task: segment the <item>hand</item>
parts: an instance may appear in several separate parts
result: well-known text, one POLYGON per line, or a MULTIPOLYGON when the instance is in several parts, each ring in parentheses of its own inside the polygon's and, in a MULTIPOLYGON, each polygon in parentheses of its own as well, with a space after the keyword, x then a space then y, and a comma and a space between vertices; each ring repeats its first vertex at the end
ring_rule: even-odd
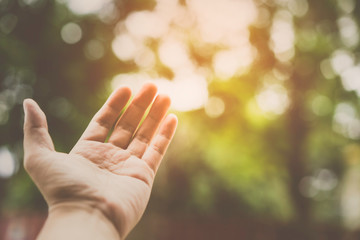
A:
POLYGON ((164 95, 159 95, 155 98, 157 90, 154 84, 145 84, 118 121, 119 114, 127 103, 131 95, 130 88, 122 87, 115 91, 91 121, 78 142, 68 154, 56 152, 47 128, 47 123, 45 115, 34 101, 29 99, 24 101, 25 116, 24 131, 24 147, 25 155, 24 166, 43 195, 49 207, 49 219, 52 214, 67 212, 74 209, 87 212, 96 211, 115 226, 120 238, 124 238, 136 224, 142 215, 147 205, 156 172, 175 131, 177 123, 176 117, 171 114, 165 117, 167 111, 170 105, 170 99, 164 95), (142 117, 153 101, 151 108, 143 123, 139 126, 142 117), (110 131, 114 125, 114 131, 110 131))

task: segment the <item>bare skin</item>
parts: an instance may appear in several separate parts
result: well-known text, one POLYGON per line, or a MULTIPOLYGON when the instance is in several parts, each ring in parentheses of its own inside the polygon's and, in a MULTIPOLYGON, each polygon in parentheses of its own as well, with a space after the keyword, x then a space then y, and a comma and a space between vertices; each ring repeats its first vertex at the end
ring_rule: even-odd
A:
POLYGON ((130 99, 131 93, 130 89, 126 87, 119 88, 112 94, 102 108, 95 115, 79 140, 68 154, 55 151, 53 143, 49 134, 45 115, 34 101, 29 99, 24 101, 25 118, 24 133, 25 168, 43 195, 49 207, 49 216, 38 238, 39 239, 124 239, 141 217, 147 205, 155 175, 168 146, 174 134, 177 124, 177 118, 172 114, 165 116, 170 105, 170 98, 164 95, 156 95, 157 90, 155 85, 149 83, 144 85, 140 91, 134 98, 122 116, 117 120, 122 110, 130 99), (146 110, 151 105, 150 111, 140 126, 140 122, 146 110), (115 127, 109 138, 108 136, 113 126, 115 127))

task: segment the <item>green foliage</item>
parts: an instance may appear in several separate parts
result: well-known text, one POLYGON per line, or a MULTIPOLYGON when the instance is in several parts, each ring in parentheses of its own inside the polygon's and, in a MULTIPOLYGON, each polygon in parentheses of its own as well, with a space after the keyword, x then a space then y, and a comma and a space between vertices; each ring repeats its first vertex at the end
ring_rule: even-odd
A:
MULTIPOLYGON (((234 215, 259 216, 281 221, 307 221, 340 222, 339 200, 340 184, 313 195, 301 192, 301 184, 306 177, 315 176, 319 170, 326 169, 332 172, 339 183, 348 168, 341 150, 350 143, 357 143, 360 137, 347 132, 355 130, 345 123, 347 130, 339 131, 335 128, 339 103, 350 103, 355 110, 354 121, 359 121, 359 99, 357 93, 345 89, 341 79, 331 66, 333 53, 339 48, 354 53, 355 63, 359 60, 359 43, 349 47, 341 38, 341 27, 335 27, 340 17, 351 16, 359 25, 360 7, 357 2, 354 12, 346 13, 338 6, 340 1, 304 1, 309 10, 301 16, 294 15, 294 43, 293 56, 284 62, 271 47, 271 26, 278 11, 291 12, 283 1, 256 1, 257 7, 267 10, 269 14, 269 23, 262 26, 249 26, 249 39, 258 54, 251 66, 243 74, 224 80, 214 74, 208 81, 209 96, 219 98, 224 102, 225 110, 219 117, 209 117, 203 109, 179 114, 180 126, 174 142, 169 151, 163 172, 158 181, 164 192, 154 192, 153 209, 163 208, 168 212, 187 212, 203 215, 234 215), (280 114, 269 114, 262 111, 257 102, 257 98, 264 87, 272 84, 280 85, 288 92, 289 106, 280 114)), ((95 112, 102 104, 111 91, 111 80, 116 74, 139 71, 138 66, 133 61, 121 61, 114 56, 111 45, 115 32, 122 28, 115 24, 134 11, 154 9, 155 1, 116 1, 119 15, 111 21, 103 21, 96 15, 74 15, 61 1, 45 0, 38 6, 27 6, 18 1, 0 1, 0 145, 14 149, 22 143, 22 111, 21 104, 24 98, 31 97, 37 101, 47 114, 50 132, 59 151, 69 151, 95 112), (61 28, 69 22, 76 22, 82 29, 82 39, 74 45, 66 44, 61 38, 61 28), (86 51, 88 45, 94 39, 103 46, 104 54, 99 58, 91 57, 86 51), (4 25, 6 15, 9 22, 4 25)), ((39 193, 30 182, 25 172, 20 170, 9 180, 0 180, 0 205, 3 209, 40 206, 45 207, 39 193)), ((200 51, 196 42, 188 41, 189 47, 193 61, 205 68, 211 68, 211 59, 220 46, 210 46, 205 53, 200 51)), ((173 77, 174 73, 159 60, 157 55, 154 70, 159 76, 173 77)), ((160 40, 152 39, 148 44, 153 48, 157 48, 160 40)))

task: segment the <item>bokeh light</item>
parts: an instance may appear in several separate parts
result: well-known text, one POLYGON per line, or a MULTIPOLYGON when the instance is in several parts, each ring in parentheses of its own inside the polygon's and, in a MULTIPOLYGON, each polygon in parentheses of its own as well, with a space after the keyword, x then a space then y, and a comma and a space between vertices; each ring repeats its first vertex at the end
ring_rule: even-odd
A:
POLYGON ((352 104, 344 102, 345 103, 339 103, 336 107, 334 117, 334 122, 333 127, 334 131, 335 131, 351 139, 359 139, 360 137, 360 120, 354 107, 352 104))
POLYGON ((346 50, 337 50, 332 54, 331 61, 331 65, 334 70, 337 74, 340 74, 347 69, 353 66, 354 64, 354 55, 350 52, 346 50))
POLYGON ((115 89, 120 86, 125 85, 129 86, 135 94, 144 83, 150 81, 154 82, 157 86, 160 93, 169 95, 171 99, 172 103, 172 109, 179 111, 190 111, 198 109, 204 106, 207 101, 208 96, 207 83, 203 76, 198 74, 186 74, 177 76, 173 81, 169 81, 166 79, 162 79, 160 78, 156 79, 146 74, 120 74, 116 76, 112 79, 112 88, 115 89))
MULTIPOLYGON (((146 79, 159 83, 160 89, 177 89, 166 91, 173 100, 173 108, 179 111, 188 111, 204 107, 207 100, 207 86, 212 78, 216 77, 224 80, 244 74, 256 57, 256 51, 248 41, 249 34, 247 28, 257 17, 257 9, 252 1, 226 1, 225 5, 223 1, 216 0, 208 2, 200 0, 192 0, 186 1, 186 7, 175 1, 162 1, 158 0, 153 11, 139 11, 131 13, 125 20, 119 22, 120 32, 114 39, 112 43, 113 52, 121 61, 132 61, 139 67, 139 71, 147 75, 146 79), (188 46, 192 44, 196 45, 196 51, 209 51, 208 46, 223 46, 211 55, 213 70, 198 64, 193 57, 188 46), (145 73, 156 64, 156 56, 158 56, 161 63, 170 69, 174 76, 170 80, 166 87, 158 81, 165 78, 145 73), (152 47, 147 43, 155 40, 159 43, 157 48, 152 47)), ((127 81, 131 86, 136 81, 127 81)), ((113 81, 118 82, 118 76, 113 81)))
POLYGON ((342 72, 341 77, 344 88, 348 91, 355 91, 360 97, 360 83, 359 79, 360 73, 360 66, 356 66, 349 68, 342 72))
POLYGON ((149 11, 143 11, 139 12, 136 12, 128 16, 125 22, 125 25, 127 29, 130 33, 131 34, 140 38, 145 38, 149 37, 156 38, 163 36, 168 29, 168 26, 164 20, 165 19, 162 19, 160 15, 149 11))
POLYGON ((220 116, 224 113, 225 109, 225 104, 223 100, 221 98, 217 97, 210 97, 207 102, 205 106, 205 111, 208 116, 212 118, 216 118, 220 116))
POLYGON ((282 86, 278 84, 274 84, 272 85, 266 86, 260 91, 256 97, 256 100, 259 107, 263 112, 269 114, 269 116, 274 115, 278 115, 282 114, 286 110, 290 103, 290 102, 286 89, 282 86))
POLYGON ((91 60, 97 60, 103 57, 105 53, 104 45, 98 40, 94 39, 92 39, 85 45, 84 52, 86 57, 91 60))
POLYGON ((78 24, 71 22, 66 24, 61 28, 61 36, 64 42, 68 44, 74 44, 80 41, 82 37, 82 32, 81 28, 78 24))
POLYGON ((13 155, 9 150, 8 148, 4 147, 0 147, 0 178, 8 178, 10 177, 15 173, 16 169, 16 161, 13 155))
POLYGON ((190 60, 186 45, 185 45, 180 41, 176 39, 172 38, 166 38, 160 43, 159 50, 159 55, 160 59, 163 63, 169 67, 176 73, 181 73, 182 71, 189 70, 189 68, 193 67, 193 65, 190 60))
POLYGON ((291 60, 294 55, 294 45, 295 37, 292 22, 293 21, 292 16, 288 11, 278 11, 275 15, 273 23, 271 30, 271 46, 278 59, 285 62, 291 60))
POLYGON ((331 170, 327 169, 321 169, 316 171, 314 175, 310 176, 307 176, 302 179, 299 186, 300 190, 301 193, 306 197, 310 198, 314 198, 318 196, 323 192, 331 191, 336 187, 338 183, 338 179, 336 175, 331 170))
POLYGON ((252 63, 255 57, 255 51, 252 47, 248 45, 248 46, 245 45, 240 48, 236 49, 232 49, 220 51, 214 56, 213 61, 213 67, 216 75, 223 79, 228 79, 234 76, 240 75, 246 72, 246 68, 252 63))
POLYGON ((94 14, 100 12, 107 4, 111 2, 111 0, 58 0, 59 2, 66 3, 72 12, 82 15, 87 14, 94 14))
POLYGON ((133 59, 136 55, 136 54, 139 50, 139 45, 136 41, 136 39, 135 39, 128 34, 123 34, 118 36, 113 40, 112 47, 113 51, 118 58, 123 61, 128 61, 133 59))
MULTIPOLYGON (((179 117, 179 127, 156 181, 162 191, 153 191, 154 199, 139 229, 140 235, 129 236, 129 239, 142 239, 146 236, 159 239, 158 231, 169 240, 173 234, 183 239, 236 239, 242 237, 250 239, 342 239, 344 234, 360 232, 360 216, 359 170, 360 162, 360 84, 358 80, 360 73, 358 0, 317 1, 299 0, 161 0, 139 1, 91 0, 0 0, 0 178, 0 205, 7 214, 14 208, 23 209, 38 207, 45 213, 45 205, 40 196, 30 185, 23 170, 16 172, 23 154, 22 149, 23 100, 28 97, 34 98, 47 115, 50 132, 57 150, 68 152, 86 127, 89 120, 113 89, 123 85, 129 86, 135 94, 145 82, 156 83, 160 93, 169 95, 172 102, 171 109, 179 117), (183 220, 187 218, 202 219, 201 224, 183 220), (203 225, 208 236, 196 234, 203 225), (222 227, 227 230, 218 235, 212 234, 222 227), (188 227, 189 231, 178 231, 188 227)), ((28 225, 19 222, 23 229, 28 225)))
POLYGON ((356 22, 353 18, 348 16, 345 16, 338 19, 338 27, 339 25, 341 39, 343 43, 346 47, 352 48, 357 46, 359 42, 359 30, 358 26, 356 22))

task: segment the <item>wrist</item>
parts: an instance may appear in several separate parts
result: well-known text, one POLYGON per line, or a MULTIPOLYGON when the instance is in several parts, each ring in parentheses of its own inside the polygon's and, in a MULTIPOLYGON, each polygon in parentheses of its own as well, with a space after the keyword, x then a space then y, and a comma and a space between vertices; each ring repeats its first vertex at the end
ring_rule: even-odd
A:
POLYGON ((48 239, 52 239, 56 240, 65 239, 120 239, 119 231, 114 224, 99 208, 80 202, 74 203, 60 203, 49 207, 49 214, 44 226, 37 240, 48 239))

